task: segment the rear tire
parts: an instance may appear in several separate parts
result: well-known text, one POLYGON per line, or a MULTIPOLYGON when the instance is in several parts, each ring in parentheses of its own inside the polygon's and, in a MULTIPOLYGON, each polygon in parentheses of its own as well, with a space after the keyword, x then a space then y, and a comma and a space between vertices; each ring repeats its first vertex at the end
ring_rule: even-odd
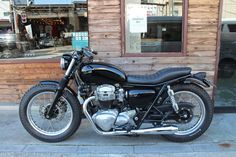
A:
MULTIPOLYGON (((27 114, 28 112, 27 110, 32 99, 39 94, 45 92, 55 92, 57 88, 57 86, 53 85, 36 85, 26 92, 22 99, 20 103, 19 110, 19 114, 21 122, 25 129, 34 137, 42 141, 47 142, 60 142, 68 138, 74 134, 77 130, 80 125, 81 121, 82 110, 81 106, 76 98, 69 91, 65 90, 62 96, 69 105, 68 106, 71 110, 71 119, 69 124, 66 130, 63 132, 53 135, 49 135, 45 133, 41 132, 36 129, 35 129, 37 125, 33 125, 32 122, 27 114)), ((53 119, 52 118, 49 123, 55 123, 55 121, 51 121, 53 119)), ((63 112, 69 112, 66 107, 65 111, 63 112)), ((48 121, 42 118, 44 121, 43 120, 43 124, 45 120, 46 122, 48 121)), ((53 131, 53 127, 51 125, 52 129, 53 131)), ((43 117, 42 115, 41 113, 41 117, 43 117)), ((64 117, 65 119, 65 114, 64 117)))
POLYGON ((175 93, 178 92, 183 91, 187 91, 195 94, 199 97, 200 97, 202 101, 204 104, 205 112, 205 116, 203 117, 203 121, 199 127, 191 133, 182 135, 177 133, 173 135, 162 135, 166 138, 171 141, 176 142, 188 142, 193 140, 201 136, 208 128, 209 127, 212 120, 214 111, 214 107, 211 99, 207 92, 202 88, 196 85, 192 84, 190 85, 177 85, 172 87, 172 89, 175 93))

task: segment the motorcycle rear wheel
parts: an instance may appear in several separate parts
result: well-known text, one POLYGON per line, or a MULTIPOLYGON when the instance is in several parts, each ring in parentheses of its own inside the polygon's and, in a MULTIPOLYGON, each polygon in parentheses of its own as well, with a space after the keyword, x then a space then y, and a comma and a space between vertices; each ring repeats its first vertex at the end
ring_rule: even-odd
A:
POLYGON ((19 114, 21 122, 24 127, 27 131, 29 133, 34 137, 42 141, 47 142, 60 142, 68 138, 74 134, 80 125, 81 120, 82 110, 81 106, 76 98, 69 91, 65 90, 63 94, 59 99, 59 102, 57 103, 52 116, 50 119, 47 119, 45 115, 50 106, 54 97, 57 86, 53 85, 36 85, 29 90, 28 90, 21 100, 19 108, 19 114))
MULTIPOLYGON (((195 103, 192 103, 194 107, 193 110, 196 108, 196 110, 198 109, 199 111, 192 111, 193 116, 194 116, 194 112, 199 112, 199 118, 194 125, 189 128, 185 130, 181 129, 176 133, 172 135, 162 135, 166 138, 171 141, 176 142, 188 142, 193 140, 201 136, 208 128, 209 127, 212 120, 214 111, 214 107, 211 99, 207 92, 202 88, 199 86, 192 84, 188 85, 177 85, 172 87, 172 88, 175 93, 175 97, 178 95, 182 94, 188 97, 186 101, 187 103, 192 102, 189 100, 195 98, 195 103), (193 98, 190 98, 192 94, 193 98), (186 95, 191 95, 189 96, 186 95)), ((184 124, 188 127, 193 120, 192 118, 191 121, 187 121, 186 123, 180 124, 182 123, 177 124, 177 125, 185 127, 184 124)), ((179 102, 184 102, 183 98, 179 98, 179 102)), ((166 97, 165 101, 168 100, 168 97, 166 97)))

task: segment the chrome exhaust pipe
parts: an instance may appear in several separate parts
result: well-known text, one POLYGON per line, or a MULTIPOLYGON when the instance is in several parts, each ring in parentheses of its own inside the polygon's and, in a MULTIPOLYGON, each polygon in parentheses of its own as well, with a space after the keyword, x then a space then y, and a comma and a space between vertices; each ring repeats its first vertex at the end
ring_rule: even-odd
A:
MULTIPOLYGON (((115 135, 118 134, 118 132, 115 133, 115 132, 106 132, 99 130, 93 121, 87 110, 87 107, 90 101, 95 100, 95 96, 92 96, 88 98, 84 101, 83 106, 83 111, 86 117, 92 125, 93 128, 98 134, 103 135, 115 135)), ((120 135, 122 135, 128 132, 124 131, 121 131, 123 132, 120 132, 120 135)))
POLYGON ((173 134, 177 132, 178 130, 178 128, 174 126, 161 126, 163 127, 152 128, 148 128, 136 130, 131 130, 130 132, 133 134, 173 134))
POLYGON ((136 130, 132 130, 128 132, 126 131, 115 131, 105 132, 101 130, 99 130, 93 121, 91 116, 89 114, 87 110, 87 107, 90 101, 95 100, 95 96, 91 96, 84 101, 83 106, 83 111, 86 117, 92 125, 93 128, 98 134, 103 135, 125 135, 142 134, 173 134, 177 132, 178 130, 178 128, 174 126, 166 126, 155 128, 147 128, 136 130))

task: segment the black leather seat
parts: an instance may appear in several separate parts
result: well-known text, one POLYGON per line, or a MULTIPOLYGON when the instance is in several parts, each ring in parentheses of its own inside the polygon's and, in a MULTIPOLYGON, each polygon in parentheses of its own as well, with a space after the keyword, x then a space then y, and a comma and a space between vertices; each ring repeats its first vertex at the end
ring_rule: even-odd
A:
POLYGON ((182 76, 186 76, 186 75, 190 74, 192 69, 188 67, 177 67, 175 68, 166 68, 159 71, 153 74, 147 75, 128 75, 127 78, 127 82, 133 84, 156 84, 163 83, 163 82, 171 80, 182 76))

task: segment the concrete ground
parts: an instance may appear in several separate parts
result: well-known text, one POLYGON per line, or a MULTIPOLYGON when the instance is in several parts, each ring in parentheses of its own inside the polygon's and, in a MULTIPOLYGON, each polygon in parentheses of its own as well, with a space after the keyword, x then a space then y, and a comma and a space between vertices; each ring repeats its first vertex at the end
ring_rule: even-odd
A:
POLYGON ((18 107, 13 104, 0 104, 0 156, 7 157, 11 156, 28 157, 43 157, 48 156, 52 157, 65 156, 83 156, 88 157, 92 156, 113 157, 123 156, 128 157, 142 157, 140 156, 160 157, 175 156, 173 157, 192 156, 202 156, 207 155, 207 157, 219 157, 223 156, 236 157, 236 114, 215 114, 213 121, 210 127, 204 135, 192 142, 184 143, 175 143, 168 141, 160 136, 155 135, 144 135, 136 137, 118 136, 104 136, 98 135, 92 130, 90 125, 86 119, 83 120, 81 125, 77 132, 70 138, 64 142, 56 143, 46 143, 39 141, 28 134, 22 126, 18 116, 18 107))

